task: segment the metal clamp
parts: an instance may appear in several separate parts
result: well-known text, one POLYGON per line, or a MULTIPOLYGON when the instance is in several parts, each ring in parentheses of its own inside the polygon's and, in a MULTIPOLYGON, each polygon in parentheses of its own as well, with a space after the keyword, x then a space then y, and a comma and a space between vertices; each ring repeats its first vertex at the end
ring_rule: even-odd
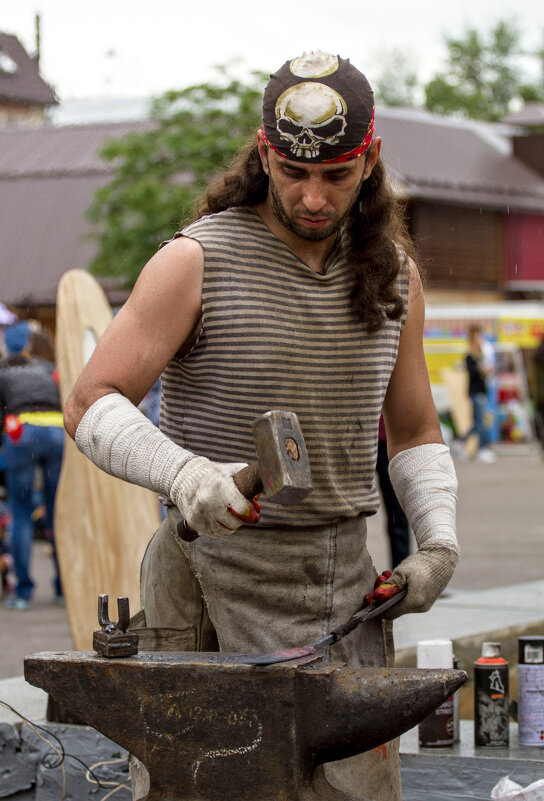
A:
POLYGON ((129 602, 128 597, 117 597, 118 615, 118 623, 110 621, 108 613, 108 594, 101 594, 98 598, 98 619, 101 629, 93 631, 93 649, 101 656, 111 658, 131 656, 138 653, 138 635, 127 631, 130 619, 129 602))

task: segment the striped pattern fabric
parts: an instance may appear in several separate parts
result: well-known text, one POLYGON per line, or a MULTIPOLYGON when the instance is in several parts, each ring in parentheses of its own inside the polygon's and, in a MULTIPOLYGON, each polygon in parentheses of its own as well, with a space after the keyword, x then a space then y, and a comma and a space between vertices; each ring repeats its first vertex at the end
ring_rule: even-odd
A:
MULTIPOLYGON (((374 481, 380 411, 395 360, 404 319, 389 322, 378 333, 368 334, 349 300, 355 279, 339 248, 332 252, 323 275, 314 272, 267 228, 252 208, 238 208, 202 218, 180 233, 199 241, 205 250, 202 330, 198 341, 188 356, 169 362, 162 377, 161 429, 174 441, 196 453, 221 462, 254 461, 252 422, 256 417, 273 408, 297 413, 309 454, 314 491, 297 506, 280 506, 262 498, 261 525, 318 525, 344 517, 373 514, 377 510, 378 496, 374 481)), ((408 277, 399 277, 399 290, 407 299, 408 277)))

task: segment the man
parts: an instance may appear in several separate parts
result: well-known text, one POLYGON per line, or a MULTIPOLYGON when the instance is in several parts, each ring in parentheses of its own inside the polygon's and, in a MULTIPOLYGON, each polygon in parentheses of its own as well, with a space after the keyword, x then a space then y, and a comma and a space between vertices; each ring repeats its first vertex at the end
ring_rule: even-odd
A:
MULTIPOLYGON (((420 550, 397 567, 388 583, 374 594, 382 598, 407 585, 407 596, 389 617, 428 609, 449 581, 459 555, 454 531, 456 480, 448 450, 442 443, 422 349, 423 301, 418 271, 405 255, 399 217, 380 162, 381 139, 374 137, 374 95, 365 77, 346 60, 317 51, 288 62, 270 78, 263 97, 263 126, 232 168, 208 191, 197 220, 157 252, 143 270, 132 294, 99 343, 66 406, 66 427, 82 451, 106 471, 161 493, 174 506, 148 547, 142 568, 142 596, 147 626, 189 626, 199 650, 249 651, 271 651, 314 639, 351 617, 374 587, 376 573, 366 547, 366 516, 375 513, 378 501, 374 480, 379 416, 383 407, 389 442, 392 481, 409 517, 420 550), (302 503, 290 508, 246 499, 238 492, 231 477, 253 454, 251 424, 254 418, 273 407, 297 413, 309 452, 314 490, 302 503), (163 395, 160 433, 134 407, 162 372, 163 395), (202 536, 189 545, 175 534, 180 514, 202 536)), ((394 746, 328 766, 329 781, 358 798, 393 801, 401 798, 398 749, 394 746)), ((383 666, 392 658, 390 624, 372 621, 331 648, 331 657, 358 666, 383 666)))

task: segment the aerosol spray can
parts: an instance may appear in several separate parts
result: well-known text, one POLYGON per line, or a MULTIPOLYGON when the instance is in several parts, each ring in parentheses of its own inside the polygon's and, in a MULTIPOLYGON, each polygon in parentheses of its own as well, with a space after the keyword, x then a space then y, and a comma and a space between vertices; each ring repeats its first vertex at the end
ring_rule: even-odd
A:
MULTIPOLYGON (((453 694, 433 712, 419 724, 418 731, 420 747, 434 748, 439 747, 452 747, 454 742, 453 694)), ((421 641, 417 643, 417 668, 435 669, 440 668, 452 668, 453 664, 452 640, 441 639, 421 641)))
POLYGON ((536 746, 544 746, 544 636, 527 636, 518 638, 518 707, 519 741, 521 745, 536 746))
POLYGON ((501 655, 501 648, 500 643, 485 642, 482 646, 481 656, 474 664, 474 737, 476 746, 491 747, 507 747, 509 743, 509 724, 508 663, 501 655))

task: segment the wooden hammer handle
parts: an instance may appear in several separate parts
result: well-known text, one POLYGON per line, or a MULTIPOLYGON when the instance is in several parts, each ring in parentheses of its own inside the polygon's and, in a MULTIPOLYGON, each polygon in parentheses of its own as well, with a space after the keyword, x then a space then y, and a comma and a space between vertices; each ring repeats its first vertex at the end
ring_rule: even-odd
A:
POLYGON ((257 462, 255 462, 243 468, 233 476, 233 480, 236 486, 241 493, 245 497, 250 500, 263 491, 263 486, 257 462))
MULTIPOLYGON (((233 476, 234 483, 243 496, 250 500, 263 491, 263 486, 259 471, 257 461, 243 468, 233 476)), ((178 523, 177 530, 178 536, 185 541, 190 542, 199 537, 199 534, 190 527, 184 519, 178 523)))

